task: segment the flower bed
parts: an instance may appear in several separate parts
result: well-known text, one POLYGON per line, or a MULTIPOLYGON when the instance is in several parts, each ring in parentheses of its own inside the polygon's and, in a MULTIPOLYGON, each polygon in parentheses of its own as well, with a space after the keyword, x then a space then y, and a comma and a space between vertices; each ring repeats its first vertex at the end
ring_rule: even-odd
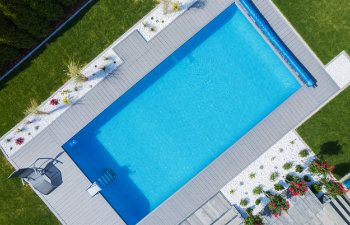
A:
POLYGON ((91 89, 99 83, 105 77, 118 67, 123 62, 115 53, 112 49, 109 49, 85 67, 81 72, 84 76, 88 78, 87 82, 77 83, 72 80, 70 80, 64 85, 48 99, 40 105, 36 111, 36 114, 33 113, 29 115, 15 127, 3 136, 0 140, 0 145, 7 155, 11 156, 21 148, 26 145, 29 141, 43 130, 70 107, 87 93, 91 89))

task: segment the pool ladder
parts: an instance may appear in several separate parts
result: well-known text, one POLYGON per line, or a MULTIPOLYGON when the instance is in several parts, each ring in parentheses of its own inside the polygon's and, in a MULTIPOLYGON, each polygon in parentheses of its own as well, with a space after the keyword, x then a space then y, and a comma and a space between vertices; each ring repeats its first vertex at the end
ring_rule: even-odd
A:
POLYGON ((102 188, 106 186, 112 182, 116 180, 116 176, 115 172, 111 169, 106 169, 103 175, 100 176, 97 180, 99 187, 102 188))

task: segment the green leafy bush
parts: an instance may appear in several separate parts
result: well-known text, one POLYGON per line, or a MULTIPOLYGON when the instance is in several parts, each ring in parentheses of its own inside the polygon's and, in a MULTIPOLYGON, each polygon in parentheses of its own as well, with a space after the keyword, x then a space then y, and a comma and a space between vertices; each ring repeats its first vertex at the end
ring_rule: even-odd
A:
POLYGON ((297 165, 296 168, 296 170, 295 171, 299 173, 301 173, 303 171, 303 167, 301 165, 297 165))
POLYGON ((235 191, 232 189, 230 191, 231 196, 232 195, 233 195, 235 191))
POLYGON ((283 169, 286 170, 288 170, 292 167, 293 163, 289 162, 287 164, 286 162, 283 166, 283 169))
POLYGON ((321 180, 322 184, 325 186, 327 193, 331 195, 334 198, 338 198, 336 197, 341 196, 345 194, 346 192, 345 188, 337 181, 332 178, 332 179, 325 178, 321 180))
POLYGON ((274 184, 274 187, 276 191, 279 191, 284 190, 284 187, 280 184, 274 184))
POLYGON ((246 211, 248 215, 252 214, 253 210, 252 208, 248 208, 246 211))
POLYGON ((289 183, 294 180, 294 176, 290 175, 292 174, 287 174, 285 179, 286 183, 289 183))
POLYGON ((309 182, 311 181, 311 178, 308 176, 306 175, 303 177, 304 181, 309 182))
POLYGON ((316 194, 322 191, 322 186, 319 184, 312 184, 310 187, 311 191, 316 194))
POLYGON ((268 197, 270 201, 269 202, 268 207, 271 212, 272 215, 276 217, 281 216, 282 211, 284 211, 288 212, 288 210, 290 207, 289 202, 280 195, 277 194, 275 195, 270 194, 272 193, 266 192, 266 196, 268 197))
POLYGON ((279 177, 279 173, 277 172, 272 173, 270 176, 270 180, 272 181, 274 181, 279 177))
POLYGON ((247 225, 263 225, 262 218, 258 215, 249 214, 247 218, 245 219, 244 224, 247 225))
POLYGON ((244 199, 243 198, 240 202, 240 205, 243 206, 247 206, 248 204, 248 200, 244 199))
POLYGON ((251 173, 249 176, 250 179, 254 179, 255 177, 255 173, 251 173))
POLYGON ((253 189, 253 194, 258 195, 262 193, 263 191, 262 187, 258 186, 253 189))
POLYGON ((309 155, 309 151, 306 149, 304 149, 299 152, 299 156, 303 158, 307 157, 309 155))
POLYGON ((255 204, 258 205, 261 203, 261 199, 259 197, 257 200, 256 198, 255 204))

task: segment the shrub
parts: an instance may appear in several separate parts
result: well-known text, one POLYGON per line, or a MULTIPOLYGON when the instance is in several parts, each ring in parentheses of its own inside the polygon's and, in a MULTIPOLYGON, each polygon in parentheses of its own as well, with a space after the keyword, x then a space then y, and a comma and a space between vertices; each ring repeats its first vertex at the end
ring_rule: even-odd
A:
POLYGON ((285 163, 283 166, 284 171, 285 170, 289 170, 292 166, 293 164, 291 162, 287 162, 289 163, 285 163))
POLYGON ((278 172, 275 172, 270 175, 270 179, 271 181, 275 181, 279 176, 278 172))
POLYGON ((308 176, 306 175, 303 177, 304 181, 309 182, 311 181, 311 178, 308 176))
POLYGON ((299 156, 303 158, 307 157, 309 155, 309 151, 306 149, 304 149, 299 152, 299 156))
POLYGON ((333 179, 329 179, 327 178, 323 180, 322 181, 328 193, 329 194, 334 198, 336 198, 343 195, 347 192, 343 186, 337 181, 332 178, 333 179))
POLYGON ((303 167, 301 165, 297 165, 296 168, 296 170, 295 171, 299 173, 301 173, 303 171, 303 167))
POLYGON ((277 194, 275 195, 270 194, 272 193, 266 192, 266 194, 269 199, 270 200, 268 205, 269 209, 270 210, 272 215, 276 217, 279 216, 281 216, 282 211, 284 211, 288 212, 288 210, 290 207, 289 202, 281 196, 277 194))
POLYGON ((292 174, 287 174, 285 179, 286 183, 289 183, 293 181, 294 180, 294 176, 290 175, 292 174))
POLYGON ((256 198, 255 204, 258 205, 261 203, 261 199, 259 197, 257 200, 256 198))
POLYGON ((255 177, 255 173, 251 173, 249 176, 250 179, 254 179, 255 177))
POLYGON ((243 198, 240 202, 240 205, 243 206, 247 206, 248 204, 248 200, 244 199, 243 198))
POLYGON ((47 112, 44 112, 37 109, 39 105, 35 99, 31 99, 30 101, 31 105, 25 109, 27 110, 24 111, 24 115, 27 116, 30 114, 44 114, 48 115, 51 113, 47 112))
POLYGON ((323 161, 323 160, 316 158, 318 159, 314 159, 309 165, 309 171, 314 174, 318 175, 322 175, 325 176, 331 173, 331 172, 334 168, 334 166, 329 166, 331 165, 327 164, 327 160, 323 161))
POLYGON ((232 195, 233 195, 235 191, 232 189, 230 191, 231 196, 232 195))
POLYGON ((88 80, 88 78, 84 76, 81 72, 81 71, 83 67, 82 65, 78 65, 80 64, 73 61, 70 61, 67 66, 67 70, 66 72, 68 77, 72 78, 77 83, 79 83, 84 82, 88 80))
POLYGON ((249 214, 247 218, 245 219, 244 224, 247 225, 263 225, 262 218, 261 219, 259 215, 257 215, 249 214))
POLYGON ((173 12, 176 12, 181 10, 180 5, 180 3, 178 2, 174 2, 173 5, 173 12))
POLYGON ((251 215, 253 211, 253 209, 252 208, 248 208, 246 211, 248 215, 251 215))
POLYGON ((262 187, 258 186, 253 189, 253 194, 258 195, 262 193, 263 191, 262 187))
POLYGON ((311 191, 316 194, 317 194, 322 191, 322 186, 319 184, 312 184, 310 187, 311 191))
POLYGON ((284 187, 280 184, 274 184, 274 187, 276 191, 280 191, 284 189, 284 187))
POLYGON ((303 182, 301 178, 297 177, 294 177, 294 179, 291 183, 290 181, 290 187, 287 189, 292 192, 292 196, 296 196, 299 195, 303 196, 308 189, 307 188, 306 182, 303 182))

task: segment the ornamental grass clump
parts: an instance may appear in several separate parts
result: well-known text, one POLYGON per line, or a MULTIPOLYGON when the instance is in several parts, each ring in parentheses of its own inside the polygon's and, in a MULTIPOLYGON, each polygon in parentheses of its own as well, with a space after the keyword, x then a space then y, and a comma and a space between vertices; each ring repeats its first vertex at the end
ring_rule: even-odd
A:
POLYGON ((293 181, 291 182, 290 183, 290 187, 287 189, 292 192, 292 196, 296 196, 300 195, 301 196, 305 195, 306 191, 308 191, 308 189, 306 183, 307 182, 303 182, 302 179, 298 177, 294 177, 293 181))
POLYGON ((258 195, 262 193, 263 191, 262 187, 258 186, 253 189, 253 194, 258 195))
POLYGON ((340 183, 332 177, 332 179, 326 178, 324 178, 320 180, 323 185, 325 186, 327 193, 328 193, 334 198, 338 198, 336 197, 341 196, 350 191, 350 189, 346 190, 342 185, 341 183, 340 183))
POLYGON ((327 160, 323 160, 316 158, 318 159, 314 159, 309 165, 309 171, 314 174, 319 175, 325 176, 331 173, 331 172, 334 168, 334 166, 329 166, 331 165, 327 164, 327 160))
POLYGON ((67 76, 74 80, 76 83, 80 83, 88 81, 88 78, 81 73, 81 71, 83 68, 83 66, 73 61, 70 61, 67 66, 67 70, 66 72, 67 76))
POLYGON ((276 194, 277 195, 272 195, 271 193, 267 192, 265 193, 268 198, 269 198, 269 202, 268 207, 271 212, 272 215, 276 217, 281 216, 282 212, 284 211, 288 212, 288 210, 290 207, 289 202, 280 195, 276 194))
POLYGON ((30 114, 41 114, 47 115, 51 114, 48 112, 44 112, 37 109, 39 105, 35 99, 31 99, 30 102, 30 106, 24 111, 24 115, 27 116, 30 114))
POLYGON ((279 177, 279 173, 277 172, 272 173, 270 176, 270 180, 272 181, 274 181, 279 177))

